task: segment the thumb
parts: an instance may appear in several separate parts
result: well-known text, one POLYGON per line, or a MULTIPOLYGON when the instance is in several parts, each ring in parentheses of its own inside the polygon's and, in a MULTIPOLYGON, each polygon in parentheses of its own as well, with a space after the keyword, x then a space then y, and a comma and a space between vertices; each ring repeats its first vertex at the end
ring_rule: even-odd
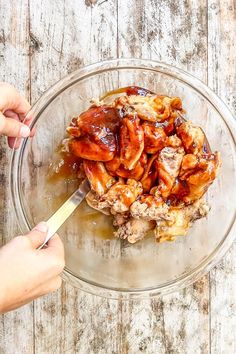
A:
POLYGON ((6 118, 0 111, 0 134, 12 137, 20 137, 25 138, 29 136, 30 135, 30 131, 29 127, 22 123, 12 118, 6 118))
POLYGON ((29 237, 31 242, 34 249, 37 249, 45 240, 48 230, 48 226, 46 222, 41 222, 33 228, 26 236, 29 237))

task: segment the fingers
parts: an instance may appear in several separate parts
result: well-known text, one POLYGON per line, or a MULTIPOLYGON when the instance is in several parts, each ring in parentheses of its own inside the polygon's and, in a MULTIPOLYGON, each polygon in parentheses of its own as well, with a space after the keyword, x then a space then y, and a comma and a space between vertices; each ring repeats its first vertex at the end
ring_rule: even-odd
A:
MULTIPOLYGON (((17 139, 13 137, 8 137, 7 140, 8 140, 8 144, 10 148, 14 148, 13 147, 17 149, 19 147, 21 140, 22 139, 17 139)), ((9 110, 7 111, 6 111, 4 115, 8 118, 12 118, 16 120, 16 121, 20 121, 18 114, 17 114, 14 112, 9 110)))
MULTIPOLYGON (((21 138, 8 137, 8 144, 10 148, 18 149, 20 145, 21 141, 21 138)), ((8 115, 9 118, 11 114, 11 117, 17 121, 20 121, 19 115, 13 112, 11 112, 10 115, 8 115)), ((30 125, 32 119, 33 119, 31 115, 29 118, 30 119, 24 120, 24 124, 28 126, 30 125)), ((31 131, 29 136, 32 137, 35 135, 35 127, 33 127, 31 131)), ((7 112, 9 112, 8 110, 7 112)), ((6 113, 5 114, 6 116, 6 113)))
POLYGON ((44 241, 45 241, 48 230, 48 227, 46 222, 41 222, 33 228, 26 236, 27 237, 30 239, 33 248, 36 249, 40 246, 41 246, 44 241))
MULTIPOLYGON (((13 137, 9 137, 7 138, 9 147, 13 149, 13 148, 17 149, 20 145, 21 139, 19 138, 17 139, 13 137)), ((16 120, 16 121, 20 121, 19 116, 19 115, 14 112, 10 110, 6 111, 4 115, 8 118, 12 118, 16 120)))
MULTIPOLYGON (((56 233, 47 243, 47 247, 42 249, 41 252, 48 254, 53 255, 56 260, 56 263, 58 260, 58 265, 59 269, 60 267, 64 268, 64 247, 62 242, 60 238, 56 233)), ((37 248, 42 245, 46 238, 48 230, 48 226, 46 222, 41 222, 33 228, 33 229, 25 236, 29 238, 32 244, 34 249, 38 249, 37 248)))
MULTIPOLYGON (((59 257, 64 259, 64 246, 60 238, 56 233, 49 241, 47 245, 48 247, 44 250, 46 254, 47 253, 53 253, 59 257)), ((64 265, 63 266, 64 268, 64 265)))
POLYGON ((30 109, 30 105, 25 98, 21 96, 19 92, 12 86, 10 84, 4 83, 0 83, 1 96, 0 97, 0 111, 4 112, 9 109, 14 111, 19 114, 26 114, 30 109))
POLYGON ((28 126, 20 122, 13 118, 5 118, 5 117, 0 111, 0 134, 2 134, 11 137, 20 137, 25 138, 29 136, 30 134, 30 130, 28 126))
POLYGON ((4 111, 4 116, 8 118, 13 118, 24 123, 25 124, 29 126, 29 125, 33 119, 33 118, 32 114, 26 114, 28 115, 22 114, 19 113, 19 114, 12 110, 8 110, 4 111))
POLYGON ((18 121, 22 121, 22 119, 20 119, 19 115, 15 112, 11 110, 8 110, 4 112, 4 116, 8 118, 12 118, 18 121))
POLYGON ((20 138, 8 137, 8 139, 7 137, 8 145, 11 149, 15 148, 13 149, 18 149, 20 145, 21 141, 21 139, 20 138))
POLYGON ((29 136, 33 136, 34 134, 32 131, 30 134, 30 130, 28 127, 33 119, 31 114, 26 115, 30 109, 30 105, 25 98, 21 96, 19 92, 12 86, 9 84, 0 82, 0 89, 1 93, 0 98, 0 134, 8 136, 8 143, 9 147, 13 148, 18 148, 20 144, 20 139, 17 140, 13 138, 25 138, 29 136))

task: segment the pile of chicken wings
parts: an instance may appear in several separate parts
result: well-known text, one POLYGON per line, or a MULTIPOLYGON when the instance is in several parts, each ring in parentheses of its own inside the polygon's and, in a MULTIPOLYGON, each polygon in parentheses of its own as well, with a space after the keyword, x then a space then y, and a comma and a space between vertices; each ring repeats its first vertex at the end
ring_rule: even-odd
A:
POLYGON ((150 230, 154 230, 155 237, 158 242, 171 241, 178 236, 185 235, 194 221, 207 215, 209 207, 202 197, 216 177, 220 164, 219 152, 212 153, 205 135, 201 128, 184 118, 181 98, 158 95, 140 87, 130 87, 119 90, 119 95, 114 95, 114 99, 108 104, 105 99, 94 103, 89 109, 73 119, 67 130, 70 136, 69 143, 69 152, 81 159, 81 166, 91 185, 91 191, 87 197, 87 201, 90 206, 106 214, 114 215, 115 236, 133 243, 147 236, 150 230))

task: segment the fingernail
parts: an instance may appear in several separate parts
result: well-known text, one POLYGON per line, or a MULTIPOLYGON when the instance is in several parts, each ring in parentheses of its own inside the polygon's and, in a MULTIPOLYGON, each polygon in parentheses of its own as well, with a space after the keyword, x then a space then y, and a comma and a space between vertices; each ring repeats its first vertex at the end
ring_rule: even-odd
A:
POLYGON ((20 129, 20 136, 24 138, 28 137, 30 134, 30 130, 28 126, 24 125, 22 125, 20 129))
POLYGON ((40 232, 45 233, 48 231, 48 226, 46 222, 41 222, 35 226, 33 230, 36 230, 40 232))

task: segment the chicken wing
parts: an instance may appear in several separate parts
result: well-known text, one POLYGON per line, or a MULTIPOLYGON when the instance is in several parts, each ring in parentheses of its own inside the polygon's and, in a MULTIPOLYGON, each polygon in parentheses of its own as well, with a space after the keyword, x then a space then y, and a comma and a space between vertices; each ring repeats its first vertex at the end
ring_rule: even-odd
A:
POLYGON ((139 124, 140 120, 136 117, 123 118, 120 129, 119 141, 120 151, 120 160, 121 162, 127 170, 133 170, 137 163, 140 158, 144 148, 144 135, 142 126, 139 124))
POLYGON ((114 234, 115 237, 122 239, 127 239, 128 242, 132 244, 142 239, 146 236, 148 232, 154 229, 156 224, 154 220, 138 219, 131 218, 124 224, 122 224, 114 234))
POLYGON ((169 195, 174 184, 175 180, 179 173, 180 168, 184 154, 184 150, 181 146, 180 148, 164 147, 166 148, 162 149, 159 155, 158 160, 158 168, 159 184, 158 188, 163 198, 166 199, 169 195))
POLYGON ((191 121, 187 121, 176 127, 177 134, 180 139, 181 139, 186 152, 187 153, 193 154, 202 153, 205 141, 205 135, 201 128, 198 126, 194 125, 191 121))
POLYGON ((209 205, 202 199, 196 201, 191 205, 180 208, 170 208, 168 213, 170 217, 168 221, 163 219, 158 221, 155 230, 155 235, 157 242, 172 241, 178 236, 185 236, 195 220, 205 217, 208 213, 210 209, 209 205))
MULTIPOLYGON (((103 162, 113 159, 115 152, 98 144, 93 141, 88 137, 82 137, 84 138, 75 139, 71 139, 69 143, 69 151, 74 155, 81 158, 93 161, 105 161, 103 162)), ((114 145, 111 145, 112 149, 114 148, 114 145)))
POLYGON ((207 154, 199 155, 188 154, 184 156, 179 176, 179 178, 187 183, 189 189, 189 193, 183 197, 183 201, 187 203, 191 203, 196 200, 201 198, 211 184, 215 179, 219 169, 221 162, 219 153, 211 153, 207 154))
POLYGON ((155 183, 158 175, 158 171, 157 166, 158 168, 157 161, 158 153, 154 155, 153 155, 148 159, 147 164, 145 168, 145 171, 142 177, 141 182, 143 187, 144 193, 148 193, 155 183))
POLYGON ((99 196, 104 195, 108 190, 116 181, 113 177, 109 175, 103 163, 94 161, 84 160, 83 163, 84 170, 87 177, 90 183, 91 187, 92 190, 96 192, 99 196))
POLYGON ((131 205, 130 210, 131 216, 138 219, 138 218, 142 218, 148 220, 157 220, 169 218, 168 213, 169 208, 162 198, 152 195, 143 195, 131 205))
POLYGON ((116 136, 120 123, 119 111, 115 108, 110 106, 103 105, 96 107, 92 107, 78 117, 77 120, 73 119, 71 125, 67 128, 67 132, 74 137, 70 144, 70 151, 77 156, 86 159, 96 161, 109 161, 115 156, 117 149, 116 136))
POLYGON ((116 107, 121 107, 129 114, 133 112, 137 113, 140 119, 147 121, 154 122, 161 122, 171 117, 172 116, 176 117, 177 115, 174 111, 178 110, 182 111, 182 104, 181 100, 177 97, 171 98, 167 96, 149 95, 145 96, 133 95, 128 96, 123 96, 118 98, 116 102, 116 107))
POLYGON ((109 208, 100 208, 99 205, 99 196, 96 192, 91 190, 86 196, 85 198, 87 202, 88 205, 92 208, 106 215, 110 215, 110 211, 109 208))
POLYGON ((111 213, 114 214, 119 213, 123 213, 129 211, 130 206, 143 191, 141 183, 136 181, 133 179, 128 179, 126 185, 124 182, 120 181, 116 183, 109 189, 107 193, 100 198, 99 207, 104 208, 111 207, 111 213))
POLYGON ((139 160, 134 168, 135 169, 130 170, 126 169, 122 163, 121 164, 121 160, 119 156, 115 156, 111 161, 107 161, 105 165, 108 171, 112 176, 116 176, 128 179, 129 178, 134 179, 138 181, 140 180, 144 172, 146 164, 147 164, 147 156, 148 155, 143 152, 139 160))
POLYGON ((159 151, 165 147, 165 145, 167 137, 163 128, 159 127, 157 127, 153 124, 148 122, 144 122, 142 125, 144 132, 144 151, 149 154, 155 154, 159 151))

